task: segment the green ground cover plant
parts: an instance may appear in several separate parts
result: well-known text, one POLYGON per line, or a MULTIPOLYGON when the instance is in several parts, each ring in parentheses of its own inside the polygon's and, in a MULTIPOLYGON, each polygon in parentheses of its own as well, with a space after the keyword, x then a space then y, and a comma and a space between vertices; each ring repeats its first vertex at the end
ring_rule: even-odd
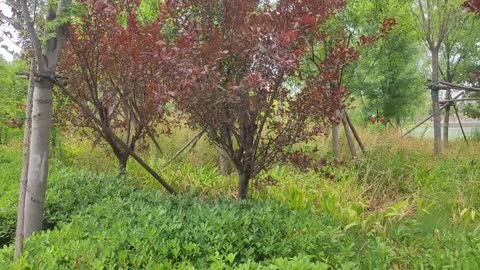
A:
MULTIPOLYGON (((0 146, 1 192, 0 199, 0 230, 4 246, 0 251, 0 269, 423 269, 447 267, 455 269, 478 269, 480 260, 480 229, 478 211, 480 204, 477 194, 480 172, 475 154, 479 146, 475 143, 469 146, 457 141, 450 149, 450 154, 434 161, 430 156, 428 141, 412 139, 404 140, 392 133, 363 130, 362 135, 370 146, 364 158, 355 161, 338 164, 327 162, 304 170, 288 164, 279 165, 254 180, 251 199, 245 202, 234 201, 235 185, 234 177, 221 176, 217 168, 215 150, 205 141, 198 142, 197 148, 188 152, 162 171, 182 194, 177 196, 169 196, 133 163, 129 164, 128 178, 116 178, 116 170, 110 170, 113 164, 101 145, 92 150, 85 142, 76 141, 64 134, 63 153, 53 158, 45 220, 48 230, 28 239, 22 257, 13 263, 12 239, 15 227, 17 194, 21 158, 19 142, 0 146)), ((162 153, 155 149, 144 150, 149 162, 160 170, 167 159, 195 133, 184 129, 181 136, 162 139, 162 153)), ((308 150, 317 147, 324 149, 328 142, 319 140, 299 147, 314 158, 326 154, 324 150, 319 153, 308 150)))

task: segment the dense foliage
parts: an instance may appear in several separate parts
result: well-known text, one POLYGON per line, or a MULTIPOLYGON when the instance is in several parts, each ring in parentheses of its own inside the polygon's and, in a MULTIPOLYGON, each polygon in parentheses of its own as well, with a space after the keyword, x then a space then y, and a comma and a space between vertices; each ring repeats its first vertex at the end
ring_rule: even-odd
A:
MULTIPOLYGON (((432 159, 430 140, 404 136, 385 125, 362 125, 372 113, 397 123, 421 109, 426 72, 432 58, 432 78, 479 86, 479 75, 478 1, 390 0, 118 0, 77 0, 70 9, 68 0, 49 0, 46 6, 32 6, 24 0, 8 0, 16 16, 38 11, 41 15, 25 22, 42 74, 37 74, 33 130, 29 169, 22 191, 30 205, 17 221, 17 204, 21 166, 21 139, 26 81, 17 79, 16 72, 25 72, 24 62, 0 63, 0 269, 435 269, 439 268, 480 269, 480 201, 478 194, 480 176, 478 130, 471 143, 452 142, 446 155, 432 159), (332 139, 319 139, 339 120, 354 134, 363 151, 352 160, 346 158, 347 144, 341 144, 338 129, 332 128, 332 139), (218 173, 218 149, 233 162, 239 177, 239 185, 232 184, 232 176, 218 173), (147 179, 156 173, 168 180, 175 196, 166 193, 147 179), (59 68, 62 76, 51 75, 64 48, 59 68), (57 127, 50 138, 52 106, 57 127), (55 83, 60 91, 52 104, 52 88, 55 83), (42 207, 49 173, 45 212, 42 207), (330 144, 337 151, 331 160, 330 144), (130 155, 139 163, 127 163, 130 155), (155 136, 164 132, 175 136, 155 136), (49 145, 55 146, 49 157, 49 145), (158 147, 148 147, 150 140, 158 147)), ((465 112, 474 118, 480 116, 477 105, 472 99, 465 112)), ((444 103, 435 102, 439 89, 433 88, 434 111, 444 103)), ((348 138, 348 149, 355 149, 352 138, 348 138)))
POLYGON ((113 138, 104 130, 103 126, 112 129, 121 136, 130 151, 136 150, 142 138, 149 137, 155 139, 159 124, 165 121, 166 107, 168 100, 166 89, 156 77, 157 70, 162 68, 161 63, 154 60, 154 55, 158 55, 158 48, 156 44, 161 38, 161 25, 157 23, 143 25, 137 20, 136 11, 138 7, 138 1, 121 1, 117 4, 102 2, 83 1, 85 12, 71 27, 61 66, 62 72, 69 77, 69 88, 74 97, 92 111, 101 122, 97 123, 76 104, 64 107, 59 111, 67 124, 72 124, 77 127, 88 127, 92 129, 98 138, 108 143, 119 162, 119 170, 121 174, 125 173, 129 153, 113 138))
POLYGON ((312 73, 302 73, 301 60, 303 55, 316 54, 316 48, 327 37, 319 31, 321 26, 344 6, 344 1, 287 1, 269 2, 259 5, 258 1, 216 1, 195 0, 167 2, 166 12, 173 22, 173 29, 178 33, 172 60, 166 59, 172 66, 166 85, 180 109, 188 113, 189 121, 194 127, 205 130, 213 143, 225 151, 234 164, 239 175, 239 197, 245 199, 250 179, 285 158, 286 151, 291 145, 321 133, 331 119, 335 118, 336 111, 342 108, 345 90, 341 85, 331 83, 337 79, 343 66, 357 56, 356 51, 339 40, 321 57, 312 58, 317 69, 312 73), (287 88, 289 82, 294 84, 287 88))
POLYGON ((480 13, 480 1, 478 0, 469 0, 464 3, 464 6, 474 12, 479 13, 480 13))
POLYGON ((27 80, 18 79, 17 73, 25 72, 26 68, 25 62, 17 61, 13 63, 9 63, 0 57, 0 137, 0 144, 3 144, 7 142, 11 136, 8 134, 16 132, 12 129, 17 129, 23 126, 25 116, 24 107, 25 109, 24 102, 26 98, 27 84, 27 80))

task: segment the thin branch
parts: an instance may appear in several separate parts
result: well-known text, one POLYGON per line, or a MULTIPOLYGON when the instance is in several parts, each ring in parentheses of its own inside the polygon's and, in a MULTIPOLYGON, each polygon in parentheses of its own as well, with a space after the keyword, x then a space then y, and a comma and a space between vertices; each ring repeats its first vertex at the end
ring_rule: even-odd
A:
POLYGON ((46 69, 47 68, 47 64, 43 56, 42 51, 41 43, 36 32, 34 25, 34 23, 31 18, 30 13, 28 9, 27 0, 19 0, 21 6, 25 24, 26 25, 26 29, 31 40, 33 45, 33 49, 34 49, 37 62, 37 66, 38 66, 40 70, 46 69))
POLYGON ((126 152, 131 156, 161 184, 164 188, 172 194, 178 194, 172 186, 171 186, 157 173, 139 156, 126 145, 124 141, 115 134, 111 129, 106 126, 97 118, 93 112, 92 112, 79 100, 61 83, 57 80, 53 79, 52 81, 59 87, 63 94, 69 97, 84 113, 88 115, 91 120, 101 127, 102 132, 111 138, 126 152))

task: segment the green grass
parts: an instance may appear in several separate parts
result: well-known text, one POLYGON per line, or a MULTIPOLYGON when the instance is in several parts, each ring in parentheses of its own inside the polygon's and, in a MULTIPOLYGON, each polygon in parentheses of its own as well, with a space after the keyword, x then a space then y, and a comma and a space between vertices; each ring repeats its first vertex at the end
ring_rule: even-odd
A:
MULTIPOLYGON (((164 170, 163 163, 196 133, 183 129, 179 135, 161 139, 162 151, 143 150, 142 156, 182 193, 175 198, 169 195, 133 161, 129 163, 129 178, 117 180, 115 162, 103 145, 93 149, 86 141, 78 141, 76 136, 63 136, 61 153, 56 153, 51 165, 45 223, 49 229, 30 238, 26 243, 23 258, 12 263, 13 247, 9 245, 0 250, 0 265, 5 265, 5 269, 172 269, 231 269, 428 269, 433 268, 478 269, 480 260, 480 199, 477 194, 480 189, 479 143, 474 142, 469 146, 459 141, 453 143, 442 158, 432 159, 430 140, 403 138, 389 131, 362 130, 362 136, 369 147, 363 158, 338 165, 328 163, 302 171, 287 164, 277 166, 253 180, 251 187, 251 199, 247 202, 235 202, 236 175, 222 176, 218 173, 216 152, 204 139, 164 170)), ((14 141, 0 147, 0 196, 0 233, 4 243, 11 242, 16 218, 16 206, 21 159, 20 144, 14 141)), ((315 159, 326 154, 329 142, 322 139, 299 146, 315 159), (309 150, 319 146, 322 151, 314 153, 309 150)), ((343 145, 343 157, 348 157, 343 145)))

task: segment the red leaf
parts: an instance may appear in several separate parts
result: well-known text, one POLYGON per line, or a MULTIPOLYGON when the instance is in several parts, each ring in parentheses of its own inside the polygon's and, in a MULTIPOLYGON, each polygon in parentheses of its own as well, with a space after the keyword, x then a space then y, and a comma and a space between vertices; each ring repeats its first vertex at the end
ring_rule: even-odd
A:
POLYGON ((311 27, 315 25, 317 21, 317 20, 314 16, 310 15, 304 15, 300 20, 300 24, 305 27, 311 27))

